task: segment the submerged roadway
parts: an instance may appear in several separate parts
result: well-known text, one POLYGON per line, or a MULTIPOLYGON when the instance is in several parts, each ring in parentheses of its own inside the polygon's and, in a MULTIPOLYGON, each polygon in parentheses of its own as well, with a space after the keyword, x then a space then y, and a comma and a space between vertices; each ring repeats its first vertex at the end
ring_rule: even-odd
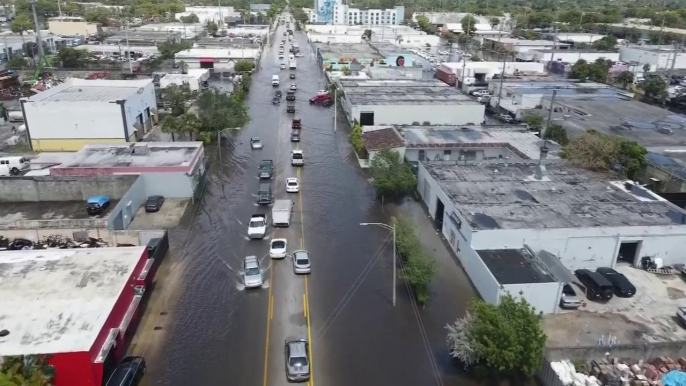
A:
POLYGON ((443 340, 444 331, 427 332, 402 280, 398 280, 398 305, 392 306, 391 236, 383 228, 359 226, 363 222, 388 222, 365 175, 359 168, 339 115, 339 130, 334 132, 334 108, 308 104, 308 99, 325 86, 324 77, 305 35, 297 30, 295 36, 305 57, 297 59, 296 80, 288 80, 289 70, 279 70, 278 44, 287 28, 279 26, 265 48, 259 69, 254 73, 247 103, 252 121, 221 147, 221 157, 215 152, 205 192, 191 221, 170 232, 172 272, 179 277, 178 289, 161 287, 171 304, 158 318, 169 317, 159 351, 139 347, 134 354, 146 356, 148 369, 144 385, 198 385, 285 386, 284 343, 287 337, 306 337, 310 343, 312 375, 308 384, 330 386, 373 385, 413 386, 470 384, 451 372, 443 340), (258 185, 257 168, 262 159, 274 159, 273 199, 289 198, 296 204, 290 228, 269 228, 265 240, 248 240, 247 223, 253 213, 270 213, 270 208, 255 205, 258 185), (308 249, 312 262, 312 274, 295 276, 290 260, 271 260, 268 255, 270 238, 288 238, 288 250, 308 249), (262 289, 244 290, 240 274, 242 258, 253 254, 260 259, 266 280, 262 289), (278 88, 284 93, 292 81, 297 84, 296 114, 286 114, 286 102, 274 106, 270 100, 278 88), (302 118, 301 143, 290 143, 291 118, 302 118), (305 164, 301 169, 290 165, 290 151, 303 149, 305 164), (299 177, 301 193, 285 193, 286 177, 299 177), (259 136, 265 148, 251 151, 249 138, 259 136), (271 87, 271 77, 280 74, 281 87, 271 87), (433 346, 427 337, 433 334, 433 346))

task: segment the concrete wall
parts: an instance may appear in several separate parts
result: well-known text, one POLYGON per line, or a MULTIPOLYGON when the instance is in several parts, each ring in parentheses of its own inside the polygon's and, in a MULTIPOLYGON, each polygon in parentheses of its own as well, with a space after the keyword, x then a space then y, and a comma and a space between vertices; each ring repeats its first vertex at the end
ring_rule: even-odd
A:
POLYGON ((144 178, 139 177, 121 199, 118 203, 111 211, 107 220, 107 225, 108 229, 119 230, 124 230, 128 228, 140 206, 145 202, 147 198, 145 188, 146 186, 144 178))
POLYGON ((543 312, 544 314, 557 313, 559 309, 558 305, 562 291, 563 283, 559 282, 551 283, 535 283, 513 284, 503 285, 501 294, 506 292, 512 295, 515 299, 519 299, 523 298, 536 309, 536 312, 543 312))
POLYGON ((421 123, 427 121, 434 125, 456 125, 481 124, 484 119, 485 106, 478 103, 466 103, 464 104, 441 105, 437 104, 421 105, 422 104, 413 105, 368 105, 364 106, 360 105, 353 105, 351 111, 352 117, 360 122, 360 112, 374 112, 374 125, 408 125, 417 122, 421 123))
POLYGON ((194 182, 193 177, 182 173, 147 173, 140 176, 145 182, 145 196, 160 195, 169 198, 189 198, 193 196, 194 186, 194 182))
MULTIPOLYGON (((142 92, 137 93, 127 98, 125 104, 126 122, 129 136, 134 134, 135 130, 134 125, 139 114, 143 114, 143 122, 147 122, 151 118, 150 111, 156 107, 156 101, 155 88, 154 84, 151 82, 144 86, 142 92)), ((142 136, 144 134, 141 128, 138 134, 142 136)), ((121 121, 121 109, 120 112, 120 116, 119 120, 121 121)))
POLYGON ((686 254, 683 247, 686 243, 686 230, 681 227, 662 226, 644 227, 638 226, 628 227, 608 227, 561 229, 514 229, 484 230, 474 233, 472 244, 475 249, 521 248, 526 244, 535 250, 545 250, 559 257, 562 263, 571 270, 582 268, 594 269, 598 267, 614 267, 621 242, 627 241, 642 241, 634 265, 639 265, 641 256, 649 256, 656 258, 662 258, 665 265, 672 265, 678 263, 686 263, 686 254))
POLYGON ((478 291, 483 300, 496 305, 499 301, 500 285, 482 260, 471 246, 472 233, 467 224, 456 211, 452 203, 436 184, 434 180, 427 172, 421 162, 418 167, 418 190, 424 203, 426 204, 431 217, 435 218, 436 203, 439 198, 445 207, 443 226, 441 232, 450 245, 471 281, 478 291), (460 221, 457 225, 448 217, 453 214, 460 221))
POLYGON ((83 234, 107 242, 109 246, 115 246, 119 244, 144 245, 152 238, 164 236, 165 230, 153 231, 114 231, 105 229, 83 228, 72 228, 70 229, 25 229, 1 230, 0 235, 10 239, 22 238, 34 241, 40 241, 52 235, 59 235, 75 239, 76 235, 83 234))
POLYGON ((622 344, 610 347, 603 346, 557 348, 547 348, 545 356, 550 361, 555 361, 567 359, 572 360, 581 360, 586 361, 605 358, 608 352, 610 357, 616 357, 620 359, 629 359, 633 361, 653 359, 661 356, 675 358, 686 357, 686 340, 668 342, 636 344, 622 344))
POLYGON ((121 199, 139 176, 90 176, 66 177, 38 176, 36 177, 0 177, 0 202, 26 202, 49 201, 84 201, 94 195, 107 195, 112 199, 121 199))

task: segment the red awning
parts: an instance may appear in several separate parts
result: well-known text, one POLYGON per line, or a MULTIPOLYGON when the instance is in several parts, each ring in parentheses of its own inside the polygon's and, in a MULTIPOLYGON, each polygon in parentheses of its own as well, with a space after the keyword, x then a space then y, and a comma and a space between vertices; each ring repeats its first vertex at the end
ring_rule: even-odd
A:
POLYGON ((210 58, 201 58, 200 61, 200 63, 214 63, 214 59, 210 58))

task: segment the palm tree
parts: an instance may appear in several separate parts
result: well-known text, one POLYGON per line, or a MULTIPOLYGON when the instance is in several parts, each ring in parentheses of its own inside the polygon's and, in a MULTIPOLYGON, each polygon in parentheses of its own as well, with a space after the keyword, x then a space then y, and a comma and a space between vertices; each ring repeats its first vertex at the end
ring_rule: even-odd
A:
POLYGON ((179 62, 179 67, 181 71, 182 74, 187 74, 188 68, 189 67, 187 63, 183 60, 179 62))
POLYGON ((643 68, 644 78, 647 72, 648 73, 650 71, 651 67, 651 65, 647 63, 643 65, 642 70, 643 68))

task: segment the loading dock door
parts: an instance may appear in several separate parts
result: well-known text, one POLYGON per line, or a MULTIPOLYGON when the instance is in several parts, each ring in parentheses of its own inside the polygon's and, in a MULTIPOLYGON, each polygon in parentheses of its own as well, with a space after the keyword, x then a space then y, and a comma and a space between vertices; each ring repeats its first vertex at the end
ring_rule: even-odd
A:
POLYGON ((360 119, 359 121, 360 125, 365 126, 373 126, 374 124, 374 112, 361 112, 360 115, 360 119))
POLYGON ((205 69, 214 69, 214 59, 210 58, 201 58, 200 61, 200 68, 205 69))

